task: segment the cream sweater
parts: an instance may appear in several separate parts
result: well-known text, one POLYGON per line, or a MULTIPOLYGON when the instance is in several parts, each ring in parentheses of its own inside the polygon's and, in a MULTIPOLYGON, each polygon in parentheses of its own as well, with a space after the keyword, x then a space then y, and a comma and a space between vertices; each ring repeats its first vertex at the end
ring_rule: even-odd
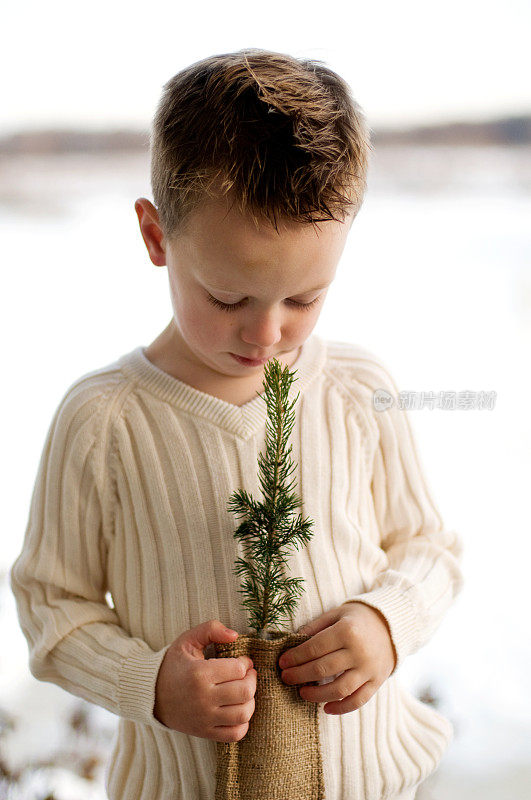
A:
MULTIPOLYGON (((9 571, 20 623, 28 643, 31 674, 120 716, 105 775, 106 792, 111 800, 214 800, 216 742, 172 730, 153 717, 154 691, 159 666, 169 645, 184 631, 213 618, 242 633, 250 633, 234 566, 242 545, 232 536, 237 522, 225 504, 238 486, 261 499, 257 455, 265 449, 266 402, 259 396, 239 407, 194 388, 154 366, 139 346, 112 363, 81 376, 67 389, 50 424, 38 469, 22 551, 9 571)), ((401 687, 396 671, 402 661, 429 641, 464 583, 459 564, 462 547, 458 534, 446 530, 428 489, 406 413, 394 405, 384 412, 373 409, 373 392, 381 387, 397 398, 398 390, 383 363, 372 353, 354 344, 324 340, 312 333, 291 369, 297 370, 289 397, 300 393, 291 438, 295 488, 303 502, 302 514, 314 520, 312 540, 289 556, 291 574, 305 581, 290 631, 348 600, 358 599, 380 610, 387 620, 399 660, 394 672, 358 711, 330 716, 318 705, 326 800, 380 800, 393 797, 424 780, 437 766, 454 733, 450 721, 401 687)))

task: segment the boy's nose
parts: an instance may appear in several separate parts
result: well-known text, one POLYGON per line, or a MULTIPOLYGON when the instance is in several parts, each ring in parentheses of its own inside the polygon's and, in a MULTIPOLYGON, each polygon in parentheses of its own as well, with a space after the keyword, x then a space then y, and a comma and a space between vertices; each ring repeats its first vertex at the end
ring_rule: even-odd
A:
POLYGON ((280 313, 273 309, 266 312, 256 312, 254 316, 250 316, 240 333, 241 339, 249 348, 264 352, 271 352, 276 344, 281 340, 280 327, 281 329, 281 322, 280 313))

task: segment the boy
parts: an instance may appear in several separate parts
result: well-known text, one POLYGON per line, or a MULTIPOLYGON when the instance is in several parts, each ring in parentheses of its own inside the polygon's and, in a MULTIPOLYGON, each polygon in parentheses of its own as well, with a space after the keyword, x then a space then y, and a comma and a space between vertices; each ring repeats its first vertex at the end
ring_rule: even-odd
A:
POLYGON ((259 497, 257 460, 265 440, 266 404, 261 396, 264 360, 274 357, 298 372, 291 391, 299 394, 291 442, 305 515, 315 520, 315 534, 305 548, 292 554, 290 568, 306 586, 292 623, 312 637, 290 652, 281 679, 301 686, 300 695, 318 706, 326 800, 377 800, 414 797, 417 785, 435 770, 452 736, 451 722, 404 690, 397 681, 396 667, 430 639, 462 586, 458 535, 445 529, 428 491, 405 412, 393 405, 383 412, 373 409, 373 393, 381 388, 396 398, 397 388, 381 360, 363 348, 342 342, 326 342, 312 333, 365 190, 370 136, 363 115, 343 79, 319 63, 253 48, 207 58, 178 73, 166 85, 153 124, 151 144, 153 204, 143 197, 134 204, 151 262, 167 266, 173 312, 171 322, 146 349, 140 345, 111 364, 79 377, 66 392, 52 420, 39 466, 23 548, 10 573, 32 673, 120 716, 105 783, 110 800, 210 800, 214 797, 217 741, 238 741, 246 735, 254 710, 256 673, 249 658, 219 659, 205 657, 209 646, 248 631, 234 564, 239 552, 226 502, 238 486, 259 497))

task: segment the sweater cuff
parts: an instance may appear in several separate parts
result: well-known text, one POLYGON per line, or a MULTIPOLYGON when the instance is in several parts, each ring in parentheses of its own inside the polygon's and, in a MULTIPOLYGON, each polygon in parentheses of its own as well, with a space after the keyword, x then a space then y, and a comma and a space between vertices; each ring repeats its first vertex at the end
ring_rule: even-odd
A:
POLYGON ((149 725, 156 729, 163 730, 167 732, 173 730, 161 722, 154 716, 155 692, 157 678, 160 666, 167 651, 171 645, 170 643, 160 650, 155 652, 143 641, 136 639, 131 654, 123 659, 119 669, 118 696, 119 716, 149 725))
POLYGON ((374 590, 357 595, 348 600, 343 604, 351 602, 362 602, 380 611, 387 623, 396 655, 396 663, 391 675, 394 674, 407 655, 416 651, 417 647, 419 628, 417 611, 405 593, 393 586, 383 586, 374 590))

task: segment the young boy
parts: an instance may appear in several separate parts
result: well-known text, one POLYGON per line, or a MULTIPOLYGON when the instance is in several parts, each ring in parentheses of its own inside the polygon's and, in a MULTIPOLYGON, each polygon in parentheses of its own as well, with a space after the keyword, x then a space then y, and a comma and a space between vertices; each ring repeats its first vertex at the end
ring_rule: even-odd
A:
POLYGON ((367 124, 345 81, 319 62, 253 49, 211 57, 190 66, 167 82, 154 120, 151 143, 153 204, 143 197, 134 204, 151 262, 167 267, 174 316, 149 347, 138 346, 112 363, 79 377, 66 391, 50 425, 38 471, 23 548, 9 574, 33 674, 120 716, 105 783, 110 800, 213 800, 217 742, 238 742, 247 733, 255 708, 256 673, 249 658, 208 658, 211 643, 230 641, 249 630, 233 564, 240 553, 227 500, 238 487, 259 498, 258 455, 265 447, 266 405, 263 396, 264 361, 273 357, 298 372, 290 393, 299 395, 291 438, 304 514, 314 519, 315 533, 306 547, 290 556, 290 570, 305 583, 291 627, 312 637, 291 651, 281 679, 300 686, 301 697, 318 704, 326 800, 413 799, 417 785, 435 770, 454 732, 450 721, 400 687, 396 672, 401 662, 428 642, 461 588, 460 539, 445 528, 429 493, 406 414, 396 406, 397 388, 382 361, 362 346, 326 341, 312 334, 365 190, 370 145, 367 124), (396 401, 381 412, 372 404, 375 391, 386 390, 396 401))

